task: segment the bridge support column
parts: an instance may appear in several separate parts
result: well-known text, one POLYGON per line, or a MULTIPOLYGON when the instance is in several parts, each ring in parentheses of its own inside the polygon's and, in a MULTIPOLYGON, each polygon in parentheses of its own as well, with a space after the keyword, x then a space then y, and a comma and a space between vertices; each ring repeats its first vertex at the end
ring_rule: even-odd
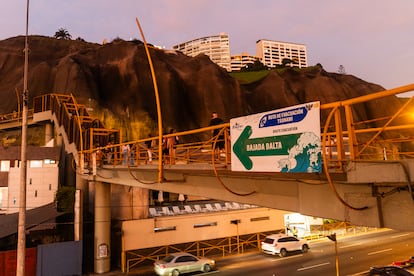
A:
POLYGON ((46 123, 45 128, 45 146, 53 137, 53 127, 52 123, 46 123))
POLYGON ((95 218, 94 222, 95 226, 94 234, 94 254, 95 258, 94 267, 95 273, 104 273, 110 271, 110 240, 111 218, 111 193, 110 195, 111 188, 111 184, 102 182, 95 182, 95 218))

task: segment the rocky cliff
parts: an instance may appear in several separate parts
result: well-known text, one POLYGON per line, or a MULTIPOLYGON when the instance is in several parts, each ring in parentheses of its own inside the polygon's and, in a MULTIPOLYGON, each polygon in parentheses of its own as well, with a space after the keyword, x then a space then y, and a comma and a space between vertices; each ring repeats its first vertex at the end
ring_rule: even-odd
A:
MULTIPOLYGON (((165 129, 172 127, 179 131, 197 128, 208 125, 211 111, 217 111, 226 122, 233 117, 266 111, 306 102, 318 100, 324 103, 347 99, 384 90, 381 86, 364 81, 354 76, 327 72, 319 65, 301 69, 272 70, 262 79, 246 84, 242 84, 230 74, 215 64, 205 54, 193 58, 174 51, 161 50, 150 46, 150 52, 155 71, 165 129)), ((30 36, 29 41, 30 54, 28 83, 30 100, 39 95, 49 93, 72 93, 84 104, 93 105, 94 109, 114 127, 121 126, 131 128, 141 128, 143 131, 130 131, 129 138, 146 135, 156 129, 157 113, 153 82, 144 46, 140 41, 116 41, 103 45, 71 40, 60 40, 48 37, 30 36)), ((16 92, 21 93, 23 89, 24 37, 15 37, 0 41, 0 93, 2 100, 0 104, 0 113, 11 112, 17 108, 17 99, 16 92)), ((357 113, 362 119, 370 112, 384 112, 387 108, 392 110, 400 105, 399 99, 391 97, 386 101, 377 102, 375 106, 361 106, 357 113)))

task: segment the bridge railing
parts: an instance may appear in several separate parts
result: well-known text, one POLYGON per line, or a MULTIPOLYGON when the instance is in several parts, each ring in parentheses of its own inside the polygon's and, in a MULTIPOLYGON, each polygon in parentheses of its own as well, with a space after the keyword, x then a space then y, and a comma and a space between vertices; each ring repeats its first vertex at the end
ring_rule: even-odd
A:
MULTIPOLYGON (((70 142, 76 144, 79 154, 84 157, 85 164, 91 164, 94 157, 98 164, 122 165, 127 157, 126 164, 136 166, 149 163, 146 141, 154 141, 152 147, 153 163, 161 160, 164 165, 198 163, 197 162, 231 165, 231 143, 229 137, 229 123, 215 126, 163 135, 161 139, 157 136, 123 143, 121 130, 106 129, 100 120, 89 115, 84 105, 77 103, 73 95, 48 94, 34 98, 34 107, 30 114, 51 110, 56 117, 59 126, 63 126, 70 142), (179 143, 165 149, 159 144, 177 135, 179 143), (220 152, 212 149, 218 147, 219 139, 223 139, 224 147, 220 152), (123 145, 129 145, 130 152, 123 156, 122 149, 123 145), (220 129, 220 134, 215 137, 211 137, 212 129, 220 129)), ((344 164, 350 161, 367 160, 396 160, 414 157, 414 123, 411 98, 403 102, 394 96, 402 93, 414 91, 414 84, 397 88, 346 100, 321 105, 321 141, 323 161, 326 170, 344 171, 344 164), (375 112, 375 108, 379 108, 382 112, 375 112)), ((21 119, 18 112, 4 114, 0 123, 21 119)))
MULTIPOLYGON (((107 165, 121 165, 136 166, 153 163, 154 164, 158 163, 160 159, 165 166, 179 164, 207 163, 212 162, 222 165, 230 165, 230 151, 229 124, 223 124, 218 126, 214 126, 198 129, 170 134, 163 135, 161 139, 157 136, 118 144, 109 144, 102 146, 94 144, 92 148, 82 151, 86 166, 90 167, 96 159, 96 166, 107 165), (171 144, 166 141, 173 140, 174 136, 178 138, 178 144, 171 144), (149 159, 148 148, 147 143, 151 145, 152 162, 149 159), (217 144, 224 141, 224 148, 220 151, 217 144), (211 132, 215 129, 219 129, 219 133, 212 137, 211 132), (162 146, 159 148, 160 140, 162 146), (125 153, 124 148, 128 150, 125 153)), ((99 129, 91 129, 93 133, 90 139, 95 139, 99 129)))
POLYGON ((407 158, 412 158, 414 155, 414 115, 412 97, 408 99, 404 102, 400 99, 396 98, 395 95, 407 92, 414 90, 414 84, 384 91, 363 96, 347 100, 321 105, 321 113, 326 114, 326 119, 322 121, 322 143, 324 162, 328 168, 343 171, 343 165, 347 162, 351 161, 374 160, 397 160, 407 158), (378 113, 376 109, 382 109, 378 113))
POLYGON ((106 144, 110 140, 118 142, 122 140, 120 130, 106 129, 100 119, 89 115, 85 106, 86 105, 78 104, 73 95, 51 94, 34 97, 34 112, 41 112, 50 111, 55 115, 59 126, 63 126, 68 137, 69 143, 74 143, 79 151, 81 152, 85 149, 93 149, 100 145, 106 144))

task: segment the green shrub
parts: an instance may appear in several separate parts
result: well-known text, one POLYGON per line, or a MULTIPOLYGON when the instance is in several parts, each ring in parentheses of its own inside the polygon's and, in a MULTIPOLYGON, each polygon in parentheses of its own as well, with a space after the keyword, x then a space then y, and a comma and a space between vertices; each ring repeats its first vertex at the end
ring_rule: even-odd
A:
POLYGON ((56 193, 55 198, 55 200, 57 207, 58 212, 73 213, 74 208, 75 194, 75 187, 74 187, 62 186, 64 187, 60 187, 56 193))

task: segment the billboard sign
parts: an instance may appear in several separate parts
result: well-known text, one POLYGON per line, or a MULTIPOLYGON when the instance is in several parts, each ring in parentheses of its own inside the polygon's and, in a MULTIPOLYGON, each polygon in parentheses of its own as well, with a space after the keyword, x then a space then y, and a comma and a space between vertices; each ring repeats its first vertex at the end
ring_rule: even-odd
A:
POLYGON ((232 171, 282 172, 318 172, 322 171, 321 156, 320 107, 320 101, 308 103, 262 113, 236 118, 230 120, 230 128, 232 153, 232 171))

